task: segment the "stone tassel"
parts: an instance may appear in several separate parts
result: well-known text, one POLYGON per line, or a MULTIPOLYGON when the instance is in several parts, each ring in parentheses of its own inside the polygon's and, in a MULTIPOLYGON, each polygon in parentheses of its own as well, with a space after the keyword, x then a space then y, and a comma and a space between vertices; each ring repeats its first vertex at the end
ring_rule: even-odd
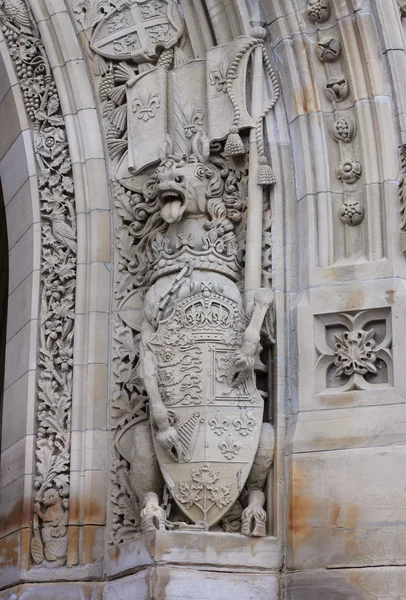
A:
POLYGON ((269 164, 266 156, 260 156, 257 177, 257 184, 263 187, 272 186, 276 184, 276 177, 274 172, 272 168, 269 164))
POLYGON ((237 127, 232 127, 229 134, 225 145, 224 152, 226 157, 238 156, 245 154, 245 148, 237 127))

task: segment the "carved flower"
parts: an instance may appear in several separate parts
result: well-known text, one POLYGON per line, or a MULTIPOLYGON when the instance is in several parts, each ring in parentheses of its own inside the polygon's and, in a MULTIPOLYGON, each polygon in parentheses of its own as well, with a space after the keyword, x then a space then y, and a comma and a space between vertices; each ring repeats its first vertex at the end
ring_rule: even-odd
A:
POLYGON ((37 152, 44 158, 53 159, 61 153, 65 146, 66 138, 64 130, 58 127, 46 127, 36 134, 35 139, 35 147, 37 152))
POLYGON ((374 339, 375 333, 374 329, 367 331, 361 329, 350 332, 345 332, 341 334, 336 333, 334 337, 336 341, 334 349, 335 353, 334 363, 337 367, 335 376, 338 377, 343 374, 347 376, 351 376, 356 373, 363 375, 370 373, 376 374, 377 370, 374 364, 377 358, 376 354, 373 350, 376 344, 374 339))
POLYGON ((173 361, 176 355, 174 347, 166 346, 159 354, 160 361, 163 363, 169 363, 173 361))
POLYGON ((45 296, 49 299, 56 299, 58 302, 65 291, 65 286, 60 285, 58 281, 53 282, 53 281, 46 280, 44 283, 44 288, 45 296))
POLYGON ((340 218, 343 223, 348 225, 353 226, 360 224, 363 220, 365 211, 363 206, 358 200, 354 199, 347 199, 343 204, 340 209, 340 218))
POLYGON ((55 359, 55 363, 60 366, 62 371, 68 371, 73 365, 73 344, 69 336, 65 341, 58 340, 57 344, 58 348, 58 353, 55 359))
POLYGON ((352 184, 356 182, 361 176, 362 172, 362 167, 359 161, 353 159, 345 161, 341 161, 336 168, 336 172, 337 178, 341 181, 345 183, 352 184))
POLYGON ((178 493, 176 494, 176 498, 189 509, 195 504, 197 504, 201 499, 199 492, 202 488, 195 484, 190 485, 187 483, 179 482, 178 493))
POLYGON ((212 471, 208 465, 204 465, 198 469, 191 469, 191 475, 193 480, 196 484, 197 489, 203 489, 204 487, 210 490, 213 488, 213 484, 218 478, 219 473, 212 471))
POLYGON ((227 506, 231 501, 230 492, 231 494, 231 488, 230 484, 223 484, 220 486, 212 488, 208 497, 212 501, 216 504, 218 508, 222 508, 223 506, 227 506))

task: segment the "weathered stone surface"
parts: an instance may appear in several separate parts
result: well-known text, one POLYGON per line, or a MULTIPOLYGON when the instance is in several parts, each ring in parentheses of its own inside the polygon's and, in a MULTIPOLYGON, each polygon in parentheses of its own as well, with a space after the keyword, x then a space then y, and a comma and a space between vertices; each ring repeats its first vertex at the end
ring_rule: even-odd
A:
POLYGON ((327 597, 332 600, 397 600, 403 597, 406 581, 406 569, 402 567, 371 568, 359 569, 355 568, 338 570, 315 570, 294 574, 288 577, 287 600, 323 600, 327 597))
POLYGON ((394 446, 384 448, 352 449, 337 451, 306 453, 294 455, 290 458, 292 473, 292 483, 289 512, 290 516, 289 534, 290 538, 289 563, 290 568, 305 569, 323 567, 334 568, 340 567, 382 565, 402 565, 405 550, 406 506, 404 491, 403 473, 406 449, 404 445, 394 446))
POLYGON ((202 600, 229 600, 230 596, 239 596, 257 600, 267 599, 276 600, 279 591, 278 578, 274 576, 246 573, 242 574, 214 572, 210 573, 202 571, 187 570, 179 568, 155 567, 125 578, 120 581, 107 583, 104 588, 103 595, 103 600, 175 600, 179 599, 202 600))

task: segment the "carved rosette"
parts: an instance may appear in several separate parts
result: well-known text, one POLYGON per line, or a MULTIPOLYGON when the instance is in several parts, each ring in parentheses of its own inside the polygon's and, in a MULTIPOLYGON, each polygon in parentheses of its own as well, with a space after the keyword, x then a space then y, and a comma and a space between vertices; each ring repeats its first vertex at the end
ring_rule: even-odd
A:
POLYGON ((315 343, 318 358, 316 364, 316 392, 325 394, 340 393, 356 390, 371 390, 378 387, 386 388, 393 385, 392 364, 392 339, 391 316, 389 309, 376 309, 357 312, 319 315, 315 319, 316 328, 315 343))
POLYGON ((359 225, 363 221, 365 213, 365 209, 363 204, 355 198, 346 199, 340 209, 339 215, 342 222, 347 225, 354 226, 359 225))
POLYGON ((37 428, 33 532, 31 547, 34 564, 48 562, 58 566, 64 564, 66 559, 70 456, 73 349, 76 273, 76 219, 72 170, 65 125, 56 86, 43 44, 29 9, 21 1, 17 8, 11 3, 4 3, 0 12, 3 33, 13 60, 27 111, 31 120, 40 194, 42 237, 41 262, 41 303, 39 340, 37 428))

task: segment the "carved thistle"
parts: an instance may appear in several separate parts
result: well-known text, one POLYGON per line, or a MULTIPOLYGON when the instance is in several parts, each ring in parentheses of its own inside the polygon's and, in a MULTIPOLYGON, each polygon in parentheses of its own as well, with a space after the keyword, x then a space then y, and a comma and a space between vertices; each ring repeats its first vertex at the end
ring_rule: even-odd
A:
POLYGON ((63 565, 66 559, 69 488, 70 444, 75 291, 76 279, 76 220, 72 171, 65 126, 57 90, 41 39, 32 17, 25 3, 21 1, 5 0, 0 11, 4 35, 16 69, 27 112, 32 122, 34 149, 36 158, 40 196, 42 236, 41 265, 41 302, 39 342, 37 427, 32 558, 35 563, 49 562, 63 565))

